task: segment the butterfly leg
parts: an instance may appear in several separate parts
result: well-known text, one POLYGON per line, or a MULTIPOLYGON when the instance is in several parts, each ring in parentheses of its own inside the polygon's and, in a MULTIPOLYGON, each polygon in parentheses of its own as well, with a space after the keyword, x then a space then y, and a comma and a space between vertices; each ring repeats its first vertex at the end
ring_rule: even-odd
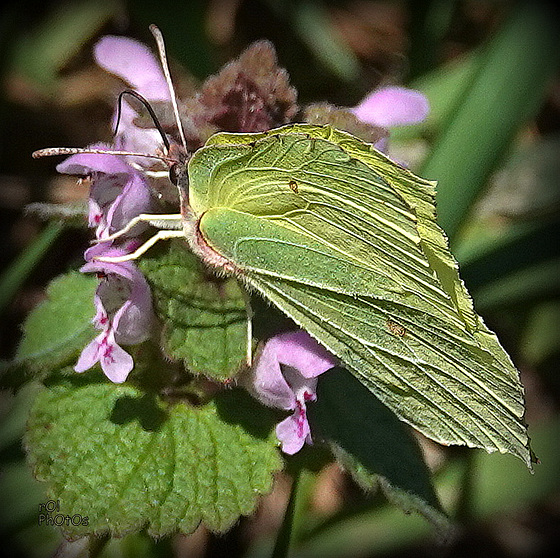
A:
POLYGON ((182 218, 180 214, 140 214, 129 221, 126 226, 107 237, 98 240, 95 242, 102 242, 111 241, 130 231, 136 225, 141 222, 147 222, 151 224, 161 223, 163 226, 159 228, 174 229, 182 228, 182 218), (176 222, 177 224, 173 226, 167 226, 167 222, 176 222))
POLYGON ((161 230, 154 235, 132 253, 121 256, 109 257, 104 257, 102 256, 94 258, 95 260, 116 263, 136 259, 147 251, 151 247, 160 240, 175 238, 184 238, 184 234, 182 230, 161 230))
POLYGON ((252 358, 253 346, 252 342, 253 336, 253 319, 254 313, 252 308, 249 294, 243 290, 247 317, 247 335, 246 358, 246 362, 248 367, 252 367, 252 358))

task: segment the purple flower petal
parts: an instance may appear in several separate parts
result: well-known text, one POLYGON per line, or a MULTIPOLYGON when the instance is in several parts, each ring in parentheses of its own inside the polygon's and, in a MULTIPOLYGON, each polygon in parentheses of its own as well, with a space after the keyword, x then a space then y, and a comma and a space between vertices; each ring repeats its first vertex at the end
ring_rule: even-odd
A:
POLYGON ((100 361, 101 367, 108 379, 115 383, 120 383, 124 382, 134 366, 133 358, 115 342, 114 333, 111 329, 108 334, 104 343, 101 348, 100 355, 100 361))
POLYGON ((322 346, 304 330, 282 334, 275 336, 269 341, 273 346, 280 363, 297 369, 304 378, 313 378, 328 370, 336 365, 337 359, 322 346))
MULTIPOLYGON (((119 343, 126 344, 137 344, 147 339, 151 335, 154 316, 150 288, 144 276, 131 261, 119 262, 106 262, 93 259, 80 268, 82 272, 89 272, 102 273, 107 276, 97 289, 96 296, 100 301, 96 305, 97 311, 96 318, 101 315, 101 309, 111 315, 112 328, 119 343)), ((99 243, 88 250, 87 256, 91 258, 102 256, 113 257, 125 254, 124 250, 99 243)))
MULTIPOLYGON (((122 228, 133 218, 143 213, 149 212, 151 204, 151 195, 149 186, 143 175, 138 172, 131 172, 128 181, 109 207, 106 216, 107 228, 110 233, 116 232, 122 228)), ((135 227, 128 233, 133 236, 139 234, 142 229, 147 226, 139 223, 139 227, 135 227)))
POLYGON ((260 355, 255 369, 254 386, 259 397, 263 402, 271 406, 288 410, 295 408, 296 402, 296 398, 295 394, 288 384, 283 375, 278 358, 276 338, 271 338, 265 345, 260 355))
POLYGON ((97 42, 94 48, 94 55, 97 63, 107 71, 117 75, 127 82, 146 99, 156 101, 170 101, 170 94, 159 62, 150 49, 141 43, 129 38, 116 36, 105 36, 97 42))
POLYGON ((383 137, 374 144, 374 147, 381 152, 386 154, 388 150, 388 137, 383 137))
POLYGON ((87 263, 80 268, 80 272, 90 273, 116 274, 130 281, 134 281, 136 274, 142 275, 140 271, 137 269, 132 261, 116 262, 111 262, 101 261, 95 258, 102 257, 120 257, 128 253, 122 248, 112 246, 105 243, 98 243, 87 249, 84 255, 87 263))
MULTIPOLYGON (((153 154, 163 149, 163 141, 159 131, 154 128, 141 128, 134 123, 139 114, 125 101, 122 101, 121 112, 118 129, 116 132, 115 145, 115 149, 136 153, 153 154)), ((153 165, 153 159, 143 157, 127 156, 127 161, 144 168, 148 168, 153 165)), ((113 118, 113 128, 116 124, 117 112, 113 118)))
MULTIPOLYGON (((89 176, 95 173, 100 173, 109 175, 130 174, 131 168, 127 163, 122 156, 107 154, 81 153, 69 157, 57 165, 56 169, 59 173, 84 176, 89 176)), ((92 149, 113 150, 116 148, 106 144, 99 143, 87 147, 92 149)))
POLYGON ((100 349, 101 344, 107 332, 103 332, 94 339, 83 349, 77 362, 74 368, 75 372, 81 373, 91 368, 99 361, 100 349))
POLYGON ((337 359, 314 340, 306 331, 300 331, 281 334, 273 337, 267 341, 260 356, 255 369, 254 386, 261 399, 269 405, 285 409, 295 409, 296 401, 303 393, 314 394, 316 382, 314 378, 336 365, 337 359), (290 367, 283 371, 280 365, 290 367))
MULTIPOLYGON (((106 154, 79 154, 70 157, 57 166, 58 171, 64 173, 91 176, 92 182, 89 201, 89 225, 96 227, 96 235, 98 239, 103 238, 125 226, 130 220, 140 214, 150 210, 151 202, 151 196, 150 187, 144 174, 129 165, 122 156, 106 154)), ((133 236, 139 233, 146 225, 140 225, 128 234, 133 236)), ((110 150, 114 147, 98 144, 90 147, 110 150)))
POLYGON ((254 387, 259 398, 266 404, 288 410, 295 410, 292 415, 277 425, 276 434, 282 445, 282 449, 285 453, 292 454, 300 450, 304 443, 312 441, 306 414, 306 402, 317 398, 315 393, 318 376, 336 365, 338 360, 311 337, 307 332, 302 330, 274 336, 266 343, 255 366, 254 387))
POLYGON ((297 453, 303 446, 305 442, 311 443, 310 427, 306 415, 305 408, 302 411, 296 410, 293 414, 282 421, 276 427, 276 436, 281 443, 282 451, 290 455, 297 453))
POLYGON ((110 327, 110 323, 108 314, 104 306, 101 298, 97 292, 94 296, 94 305, 96 309, 96 314, 93 319, 92 322, 96 328, 102 330, 106 330, 110 327))
POLYGON ((99 362, 103 371, 108 379, 116 383, 121 383, 125 381, 128 375, 134 366, 132 357, 115 342, 113 330, 103 331, 103 332, 84 348, 74 369, 75 371, 80 373, 90 368, 99 362))
POLYGON ((361 103, 352 110, 355 115, 363 121, 376 126, 387 128, 420 122, 425 119, 429 111, 429 104, 427 98, 420 92, 406 88, 393 86, 378 89, 365 97, 361 103))
POLYGON ((88 200, 88 223, 89 227, 94 228, 102 227, 106 226, 105 224, 105 220, 102 209, 98 203, 90 197, 88 200))
POLYGON ((118 343, 127 344, 137 344, 142 342, 149 338, 152 332, 152 328, 154 317, 152 305, 150 289, 141 273, 140 276, 133 284, 130 297, 116 313, 113 319, 113 328, 115 332, 115 337, 118 343))

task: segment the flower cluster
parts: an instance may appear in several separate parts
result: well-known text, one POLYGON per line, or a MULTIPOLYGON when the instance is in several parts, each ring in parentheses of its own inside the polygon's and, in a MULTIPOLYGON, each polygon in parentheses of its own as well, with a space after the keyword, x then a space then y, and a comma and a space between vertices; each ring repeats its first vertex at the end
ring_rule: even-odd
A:
MULTIPOLYGON (((133 358, 119 346, 141 343, 150 336, 153 320, 153 312, 149 287, 141 272, 130 262, 115 263, 99 261, 97 257, 118 256, 132 252, 138 245, 136 238, 143 230, 139 224, 116 240, 107 238, 139 214, 154 210, 145 158, 106 154, 80 154, 69 157, 57 167, 59 172, 90 177, 92 184, 89 201, 89 225, 94 228, 98 243, 85 252, 86 263, 81 270, 96 273, 101 280, 94 299, 96 314, 93 323, 101 332, 82 352, 74 370, 82 373, 98 362, 109 379, 115 382, 124 382, 133 367, 133 358)), ((270 43, 262 41, 252 46, 236 60, 205 82, 197 94, 183 102, 180 111, 188 149, 195 150, 203 144, 209 135, 217 131, 250 132, 263 131, 292 121, 298 111, 295 92, 285 71, 277 67, 274 49, 270 43)), ((305 403, 315 399, 318 376, 337 364, 337 359, 302 330, 273 336, 264 345, 254 368, 254 391, 265 404, 293 412, 290 416, 278 424, 276 433, 284 452, 293 454, 312 441, 305 403)), ((148 101, 155 104, 170 104, 170 93, 159 63, 147 47, 133 40, 122 37, 106 36, 94 48, 95 59, 100 66, 121 78, 148 101)), ((413 90, 390 86, 374 91, 355 107, 341 111, 359 126, 371 126, 376 148, 386 151, 389 127, 419 122, 427 116, 428 104, 424 96, 413 90)), ((136 125, 138 113, 123 99, 119 123, 113 145, 93 145, 92 149, 121 150, 151 154, 161 152, 164 143, 158 130, 136 125)), ((339 109, 326 105, 319 108, 319 118, 326 119, 339 109)))
MULTIPOLYGON (((89 226, 93 228, 98 243, 86 251, 84 256, 87 263, 81 268, 81 272, 94 272, 101 279, 94 299, 96 312, 93 323, 101 332, 82 352, 75 367, 76 372, 83 372, 99 362, 104 373, 112 382, 124 382, 133 367, 133 358, 120 346, 140 343, 150 336, 154 319, 150 290, 145 278, 132 262, 110 263, 96 258, 121 256, 131 252, 138 246, 136 238, 144 226, 140 224, 116 241, 105 239, 121 229, 133 218, 152 209, 153 202, 149 180, 145 172, 146 159, 139 157, 90 153, 72 155, 56 167, 58 172, 89 177, 91 184, 89 199, 89 226)), ((163 74, 156 59, 145 46, 131 39, 107 36, 97 42, 94 51, 96 60, 99 65, 124 79, 148 101, 169 101, 169 94, 163 74)), ((124 100, 120 112, 119 126, 113 145, 96 144, 89 147, 106 151, 121 150, 144 153, 155 153, 162 148, 162 138, 157 130, 135 126, 136 111, 124 100)))
POLYGON ((110 380, 117 383, 124 382, 133 367, 133 359, 120 345, 133 345, 146 340, 150 335, 153 317, 150 289, 143 275, 131 261, 117 263, 105 262, 94 259, 95 255, 100 255, 112 257, 127 254, 127 249, 115 247, 107 247, 102 243, 87 250, 85 257, 88 262, 81 268, 81 272, 95 272, 102 278, 94 297, 96 312, 93 323, 101 332, 93 341, 84 348, 75 367, 76 372, 83 372, 99 362, 103 371, 110 380))

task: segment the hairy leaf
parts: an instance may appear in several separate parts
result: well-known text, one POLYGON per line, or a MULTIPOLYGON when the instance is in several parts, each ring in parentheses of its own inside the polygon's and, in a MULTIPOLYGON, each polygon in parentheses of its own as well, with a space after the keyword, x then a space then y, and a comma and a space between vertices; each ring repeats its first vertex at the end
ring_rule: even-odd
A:
POLYGON ((95 335, 95 330, 91 322, 95 312, 93 297, 98 283, 97 278, 73 272, 53 280, 47 291, 47 299, 31 312, 24 325, 23 337, 16 354, 13 364, 24 364, 39 372, 59 368, 69 363, 95 335))
POLYGON ((120 536, 147 526, 150 535, 161 536, 178 530, 184 533, 191 533, 201 521, 212 531, 226 531, 243 514, 252 513, 259 495, 271 490, 272 473, 281 467, 272 428, 274 421, 269 411, 250 399, 244 392, 228 391, 207 405, 196 407, 182 402, 167 404, 132 387, 105 383, 82 385, 61 385, 44 391, 38 398, 30 416, 25 442, 36 478, 48 483, 48 498, 59 501, 61 515, 88 517, 87 523, 61 525, 65 534, 72 537, 105 533, 120 536))
POLYGON ((231 378, 236 374, 246 354, 247 340, 247 318, 244 295, 234 279, 219 279, 213 276, 192 253, 178 243, 172 243, 168 252, 154 257, 143 258, 139 263, 151 286, 158 313, 164 324, 163 342, 165 351, 172 359, 182 359, 189 371, 220 380, 231 378))

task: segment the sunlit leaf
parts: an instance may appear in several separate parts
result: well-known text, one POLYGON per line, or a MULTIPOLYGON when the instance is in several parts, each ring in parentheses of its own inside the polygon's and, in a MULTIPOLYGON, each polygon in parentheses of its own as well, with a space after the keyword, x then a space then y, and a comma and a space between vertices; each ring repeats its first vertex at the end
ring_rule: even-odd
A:
POLYGON ((235 280, 215 278, 186 247, 176 243, 171 245, 169 251, 158 255, 143 258, 139 263, 151 286, 158 313, 164 325, 163 338, 164 349, 170 358, 183 360, 187 369, 191 372, 222 380, 233 377, 243 362, 247 352, 247 314, 244 296, 235 280))
POLYGON ((251 513, 256 505, 258 496, 269 491, 272 483, 272 475, 281 465, 272 428, 274 421, 269 412, 242 392, 231 390, 207 404, 197 407, 181 402, 167 404, 130 386, 100 383, 79 386, 62 385, 45 390, 38 398, 31 413, 25 442, 35 476, 48 484, 48 498, 59 501, 61 515, 88 517, 87 522, 80 521, 60 526, 66 534, 74 537, 94 533, 110 533, 118 537, 146 526, 153 536, 162 536, 178 530, 189 534, 202 522, 213 531, 225 532, 241 515, 251 513))

